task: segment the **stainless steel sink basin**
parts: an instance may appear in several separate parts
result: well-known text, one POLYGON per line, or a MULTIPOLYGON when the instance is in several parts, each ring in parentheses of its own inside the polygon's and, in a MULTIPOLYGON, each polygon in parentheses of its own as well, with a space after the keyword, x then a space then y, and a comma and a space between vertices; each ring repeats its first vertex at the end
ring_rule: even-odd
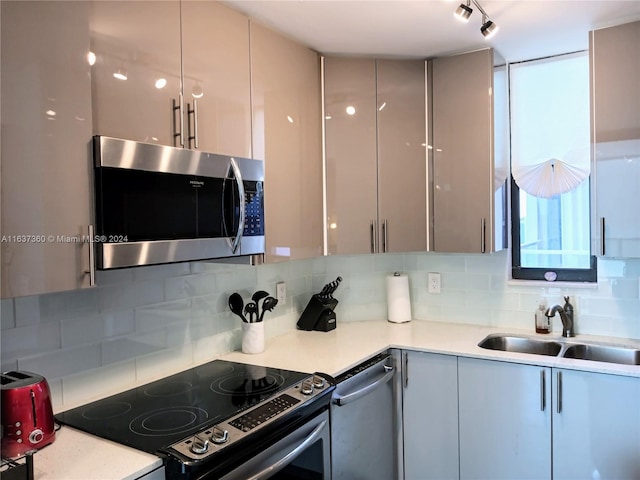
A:
POLYGON ((565 358, 579 359, 629 365, 640 365, 640 349, 629 347, 605 345, 585 344, 573 344, 568 345, 562 356, 565 358))
POLYGON ((542 340, 526 337, 519 336, 501 335, 490 335, 481 341, 478 345, 482 348, 501 351, 523 353, 553 356, 557 356, 560 352, 562 348, 562 344, 554 341, 542 340))
POLYGON ((631 346, 585 343, 577 343, 573 341, 561 341, 547 340, 524 336, 504 334, 491 334, 484 339, 477 345, 482 348, 501 351, 561 357, 571 359, 577 359, 628 365, 640 365, 640 347, 636 348, 631 346))

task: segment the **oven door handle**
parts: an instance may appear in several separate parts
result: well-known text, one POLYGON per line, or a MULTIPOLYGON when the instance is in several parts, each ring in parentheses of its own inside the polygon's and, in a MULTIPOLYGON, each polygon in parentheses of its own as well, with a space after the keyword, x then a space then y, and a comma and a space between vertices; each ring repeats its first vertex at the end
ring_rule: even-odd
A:
POLYGON ((355 401, 376 389, 389 382, 395 373, 395 369, 393 366, 383 365, 384 371, 385 373, 372 382, 357 390, 346 394, 345 395, 333 394, 332 398, 332 402, 338 406, 343 406, 354 401, 355 401))
POLYGON ((296 439, 293 445, 288 446, 286 450, 287 453, 274 463, 251 476, 247 477, 247 480, 262 480, 270 477, 291 463, 311 445, 321 437, 327 425, 327 420, 323 420, 320 424, 318 424, 310 434, 302 439, 296 439))

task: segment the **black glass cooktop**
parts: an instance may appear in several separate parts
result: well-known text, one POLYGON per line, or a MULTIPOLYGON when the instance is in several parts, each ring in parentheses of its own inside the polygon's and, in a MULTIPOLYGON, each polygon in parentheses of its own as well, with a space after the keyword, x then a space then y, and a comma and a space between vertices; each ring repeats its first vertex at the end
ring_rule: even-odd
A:
POLYGON ((92 434, 151 453, 182 439, 206 426, 212 425, 230 417, 309 377, 304 373, 218 360, 203 365, 92 403, 56 415, 57 421, 92 434))

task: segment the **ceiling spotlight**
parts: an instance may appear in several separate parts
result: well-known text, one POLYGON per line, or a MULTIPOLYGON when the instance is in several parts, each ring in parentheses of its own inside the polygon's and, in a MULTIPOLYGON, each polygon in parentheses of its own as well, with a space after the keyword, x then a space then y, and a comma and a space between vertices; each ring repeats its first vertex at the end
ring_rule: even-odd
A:
POLYGON ((155 83, 155 88, 160 89, 164 88, 167 84, 167 80, 164 78, 158 78, 155 83))
POLYGON ((462 3, 460 4, 454 13, 455 17, 462 22, 468 23, 473 10, 470 6, 471 0, 466 0, 466 4, 462 3))
POLYGON ((483 19, 483 25, 482 25, 480 30, 485 39, 488 39, 495 35, 495 34, 498 30, 498 26, 493 22, 485 17, 483 19))

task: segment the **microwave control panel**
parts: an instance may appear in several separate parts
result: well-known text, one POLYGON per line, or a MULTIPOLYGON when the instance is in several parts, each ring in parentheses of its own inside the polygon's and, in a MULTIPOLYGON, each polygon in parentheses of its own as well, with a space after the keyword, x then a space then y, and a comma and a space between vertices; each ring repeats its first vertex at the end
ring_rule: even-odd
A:
POLYGON ((263 193, 262 182, 245 182, 245 221, 244 236, 260 236, 264 235, 264 216, 263 193))

